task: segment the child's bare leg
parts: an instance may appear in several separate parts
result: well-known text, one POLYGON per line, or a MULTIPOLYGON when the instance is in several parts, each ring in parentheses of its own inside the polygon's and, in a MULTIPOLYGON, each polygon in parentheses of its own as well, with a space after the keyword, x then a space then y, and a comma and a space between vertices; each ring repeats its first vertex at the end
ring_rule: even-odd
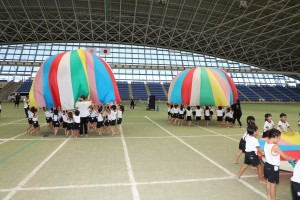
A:
POLYGON ((276 200, 276 184, 274 183, 270 183, 270 190, 271 200, 276 200))
POLYGON ((241 152, 243 151, 239 149, 237 152, 236 157, 234 163, 234 164, 238 164, 238 161, 243 152, 241 152))
POLYGON ((247 168, 249 166, 247 164, 243 164, 237 176, 237 179, 240 179, 241 176, 247 168))
POLYGON ((265 185, 266 181, 264 179, 262 170, 262 166, 261 165, 257 165, 257 172, 259 180, 260 183, 264 183, 265 185))

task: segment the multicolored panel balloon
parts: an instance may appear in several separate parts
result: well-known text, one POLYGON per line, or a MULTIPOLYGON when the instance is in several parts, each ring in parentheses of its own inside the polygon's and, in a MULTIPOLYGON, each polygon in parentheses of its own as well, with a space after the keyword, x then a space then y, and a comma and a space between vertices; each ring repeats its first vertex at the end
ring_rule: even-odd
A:
MULTIPOLYGON (((298 161, 300 158, 300 134, 296 133, 295 134, 291 133, 282 133, 281 136, 281 138, 278 144, 278 145, 280 148, 287 156, 292 157, 296 160, 298 161)), ((293 168, 291 164, 287 161, 281 157, 280 169, 287 171, 293 171, 293 168)), ((259 140, 259 143, 261 148, 264 149, 264 146, 267 140, 267 138, 263 138, 259 140)))
POLYGON ((237 101, 238 95, 236 87, 234 83, 227 73, 223 70, 216 68, 204 68, 196 67, 191 69, 186 70, 180 73, 172 80, 168 93, 168 102, 175 104, 184 104, 193 106, 198 105, 228 106, 237 101))
POLYGON ((84 95, 92 100, 95 105, 106 104, 112 102, 119 102, 121 101, 117 85, 114 76, 110 67, 103 59, 96 56, 96 55, 84 50, 81 49, 68 52, 65 52, 52 56, 43 62, 36 75, 29 94, 30 106, 51 108, 52 107, 59 107, 65 110, 74 109, 75 103, 81 95, 84 95))

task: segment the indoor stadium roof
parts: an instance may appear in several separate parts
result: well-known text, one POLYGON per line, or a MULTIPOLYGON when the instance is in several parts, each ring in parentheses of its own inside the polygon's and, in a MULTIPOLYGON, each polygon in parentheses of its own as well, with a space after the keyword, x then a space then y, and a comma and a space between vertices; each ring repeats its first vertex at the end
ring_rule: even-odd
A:
POLYGON ((63 42, 74 41, 116 43, 120 43, 153 46, 182 50, 220 57, 245 63, 265 69, 275 71, 284 71, 300 73, 300 0, 249 0, 245 1, 235 0, 1 0, 0 11, 0 43, 4 44, 11 43, 46 42, 63 41, 63 42))

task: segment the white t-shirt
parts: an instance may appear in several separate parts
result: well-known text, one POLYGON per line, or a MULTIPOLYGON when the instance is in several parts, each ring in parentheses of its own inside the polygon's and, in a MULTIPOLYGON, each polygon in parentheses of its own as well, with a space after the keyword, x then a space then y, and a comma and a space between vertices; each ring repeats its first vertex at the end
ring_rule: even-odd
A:
POLYGON ((116 120, 117 116, 117 111, 111 110, 111 115, 110 113, 111 119, 112 120, 116 120))
POLYGON ((300 183, 300 162, 299 159, 293 170, 293 176, 291 177, 291 181, 298 183, 300 183))
POLYGON ((28 118, 31 119, 33 118, 33 114, 29 109, 28 111, 28 118))
POLYGON ((91 117, 97 117, 98 114, 96 110, 92 110, 91 115, 91 117))
POLYGON ((281 131, 280 127, 281 125, 281 128, 285 131, 283 132, 287 132, 287 131, 290 126, 288 122, 286 121, 287 122, 282 122, 281 119, 278 123, 278 128, 277 129, 281 131))
POLYGON ((179 109, 179 114, 182 115, 184 114, 184 109, 180 110, 182 109, 179 109))
POLYGON ((53 121, 59 121, 59 115, 57 115, 53 114, 53 118, 52 116, 53 121))
POLYGON ((62 118, 63 118, 63 122, 67 122, 68 117, 66 116, 68 115, 63 115, 62 118))
POLYGON ((208 109, 203 112, 205 112, 205 116, 210 116, 210 110, 208 109))
POLYGON ((270 144, 267 142, 266 141, 264 148, 264 150, 266 161, 267 162, 272 165, 277 166, 281 165, 280 164, 280 155, 277 153, 272 152, 272 149, 275 144, 270 144))
POLYGON ((259 147, 259 144, 258 139, 253 136, 248 135, 247 134, 245 138, 246 144, 245 152, 246 150, 246 152, 250 152, 254 151, 257 155, 257 147, 259 147))
POLYGON ((98 122, 102 122, 103 120, 103 116, 100 112, 98 115, 98 119, 97 117, 98 121, 98 122))
POLYGON ((231 118, 233 118, 233 115, 232 111, 229 111, 228 113, 227 111, 225 116, 231 118))
POLYGON ((52 118, 52 112, 48 110, 46 110, 45 113, 45 117, 48 118, 52 118))
POLYGON ((23 100, 24 104, 24 108, 28 108, 28 100, 25 99, 23 100))
POLYGON ((201 109, 196 109, 196 117, 200 117, 202 114, 202 109, 200 108, 201 109))
POLYGON ((73 115, 73 121, 76 123, 80 123, 80 116, 73 115))
POLYGON ((90 115, 89 110, 89 106, 91 105, 91 101, 82 101, 80 102, 76 102, 76 106, 80 112, 80 117, 88 117, 90 115))
POLYGON ((117 117, 118 119, 122 118, 122 114, 123 114, 121 110, 117 110, 117 117))
POLYGON ((187 110, 186 112, 186 116, 191 116, 192 114, 192 110, 187 110))
POLYGON ((170 113, 173 114, 174 114, 174 108, 175 110, 174 106, 171 110, 170 108, 170 113))
POLYGON ((222 117, 224 112, 223 108, 222 110, 217 109, 217 111, 216 109, 217 115, 218 117, 222 117))
MULTIPOLYGON (((66 122, 70 124, 73 123, 73 119, 72 119, 68 117, 67 118, 66 122)), ((79 118, 79 120, 80 120, 80 119, 79 118)))
POLYGON ((263 129, 264 133, 265 132, 270 129, 274 128, 274 126, 275 126, 273 121, 269 122, 270 121, 265 121, 263 129))
POLYGON ((178 114, 179 113, 179 109, 177 108, 174 109, 174 114, 178 114))

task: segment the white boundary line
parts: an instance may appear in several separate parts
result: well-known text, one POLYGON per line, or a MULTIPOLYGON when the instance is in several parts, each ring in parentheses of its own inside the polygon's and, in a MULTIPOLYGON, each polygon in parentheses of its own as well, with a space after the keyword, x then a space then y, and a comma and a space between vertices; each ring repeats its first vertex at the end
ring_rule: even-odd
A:
MULTIPOLYGON (((231 172, 224 167, 219 164, 213 160, 208 157, 204 154, 193 147, 167 130, 163 127, 155 122, 153 120, 146 116, 143 116, 146 118, 154 124, 161 128, 163 130, 167 133, 171 135, 180 142, 192 150, 196 153, 200 155, 202 157, 207 160, 214 165, 219 168, 227 174, 232 177, 236 177, 236 175, 231 172)), ((267 195, 261 192, 251 185, 245 181, 241 179, 237 180, 243 184, 251 190, 257 194, 265 199, 267 199, 267 195)), ((231 139, 233 139, 232 137, 231 139)))
POLYGON ((240 142, 240 140, 235 139, 228 136, 214 131, 203 127, 198 127, 205 130, 206 130, 215 134, 229 139, 237 142, 240 142))
POLYGON ((8 200, 12 198, 16 193, 18 191, 36 174, 55 154, 69 141, 69 138, 62 143, 47 157, 32 171, 20 182, 19 182, 17 186, 11 190, 9 194, 8 194, 2 199, 4 200, 8 200))
MULTIPOLYGON (((15 122, 17 122, 28 118, 24 118, 22 119, 21 119, 14 121, 6 123, 0 124, 0 127, 3 126, 7 125, 12 124, 15 122)), ((25 123, 24 122, 24 124, 25 124, 25 123)))
POLYGON ((130 160, 127 146, 123 133, 122 126, 120 126, 121 138, 124 152, 126 164, 127 165, 127 169, 130 183, 132 184, 131 187, 132 192, 134 200, 140 200, 139 193, 137 189, 137 185, 134 177, 132 168, 130 160))

